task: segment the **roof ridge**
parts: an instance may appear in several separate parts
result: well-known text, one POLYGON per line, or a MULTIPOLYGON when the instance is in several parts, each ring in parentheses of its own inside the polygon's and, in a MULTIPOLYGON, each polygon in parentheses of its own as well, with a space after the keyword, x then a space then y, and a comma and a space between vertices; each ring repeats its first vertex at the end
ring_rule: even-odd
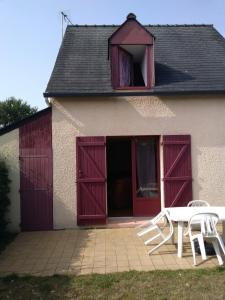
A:
MULTIPOLYGON (((211 24, 148 24, 146 25, 145 23, 144 27, 212 27, 215 25, 211 24)), ((121 25, 111 24, 80 24, 75 24, 73 25, 68 25, 68 27, 118 27, 121 25)))

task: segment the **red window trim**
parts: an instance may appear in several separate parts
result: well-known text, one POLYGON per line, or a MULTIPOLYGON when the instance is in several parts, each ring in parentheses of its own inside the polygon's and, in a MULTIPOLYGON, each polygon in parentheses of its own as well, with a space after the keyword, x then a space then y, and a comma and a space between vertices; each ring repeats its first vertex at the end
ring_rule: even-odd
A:
POLYGON ((119 90, 145 90, 150 89, 146 86, 142 87, 144 86, 129 86, 127 87, 118 87, 114 89, 119 90))

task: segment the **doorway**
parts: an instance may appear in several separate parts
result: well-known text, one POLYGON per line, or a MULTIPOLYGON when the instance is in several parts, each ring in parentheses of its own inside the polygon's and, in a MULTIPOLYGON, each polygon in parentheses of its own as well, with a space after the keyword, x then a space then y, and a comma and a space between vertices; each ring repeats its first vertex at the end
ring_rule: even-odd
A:
POLYGON ((132 156, 131 137, 107 137, 106 143, 107 155, 107 187, 108 209, 108 217, 118 217, 133 216, 132 184, 132 156))
POLYGON ((107 168, 107 195, 108 217, 114 217, 137 216, 154 216, 161 210, 160 191, 160 179, 159 156, 159 136, 135 136, 133 137, 127 136, 125 137, 107 137, 106 142, 107 168))

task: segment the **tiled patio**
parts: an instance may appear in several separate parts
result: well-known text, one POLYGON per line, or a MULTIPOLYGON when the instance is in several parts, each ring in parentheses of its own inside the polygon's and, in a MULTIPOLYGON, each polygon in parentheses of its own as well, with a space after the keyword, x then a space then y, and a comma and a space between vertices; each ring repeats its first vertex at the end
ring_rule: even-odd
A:
MULTIPOLYGON (((134 270, 142 270, 144 271, 162 269, 176 269, 193 268, 191 250, 187 240, 184 246, 184 257, 181 259, 177 258, 176 246, 171 244, 164 245, 157 253, 155 253, 149 257, 148 252, 151 246, 145 246, 142 240, 136 236, 137 229, 132 228, 115 228, 111 229, 65 230, 59 231, 20 233, 17 237, 0 256, 0 274, 5 275, 11 273, 39 275, 72 274, 107 273, 134 270)), ((209 257, 208 260, 200 264, 197 268, 202 267, 210 267, 218 265, 216 257, 209 257)), ((200 256, 197 261, 201 262, 200 256)))

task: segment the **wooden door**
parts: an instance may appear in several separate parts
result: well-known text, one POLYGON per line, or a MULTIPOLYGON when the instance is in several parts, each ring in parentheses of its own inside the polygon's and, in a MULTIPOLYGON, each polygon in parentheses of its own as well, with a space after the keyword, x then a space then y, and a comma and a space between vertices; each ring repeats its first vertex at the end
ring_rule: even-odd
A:
POLYGON ((133 212, 134 216, 153 216, 157 214, 161 208, 160 195, 160 180, 159 157, 159 137, 137 137, 133 138, 132 143, 132 179, 133 201, 133 212))
POLYGON ((164 171, 164 187, 165 203, 165 207, 176 206, 186 206, 188 202, 192 200, 192 179, 191 156, 191 139, 190 135, 167 135, 163 137, 163 149, 164 171))
POLYGON ((78 137, 77 140, 77 209, 77 219, 78 225, 104 224, 106 221, 106 152, 106 137, 78 137))
POLYGON ((27 148, 25 149, 21 149, 20 156, 20 167, 21 171, 20 182, 21 187, 20 191, 21 199, 21 229, 24 231, 47 230, 53 229, 53 214, 52 191, 52 155, 51 150, 47 149, 31 149, 27 148))
POLYGON ((19 131, 20 145, 20 186, 21 208, 21 229, 24 231, 45 230, 49 230, 53 229, 53 195, 52 152, 51 109, 46 109, 42 114, 37 115, 35 119, 31 120, 20 127, 19 131))

